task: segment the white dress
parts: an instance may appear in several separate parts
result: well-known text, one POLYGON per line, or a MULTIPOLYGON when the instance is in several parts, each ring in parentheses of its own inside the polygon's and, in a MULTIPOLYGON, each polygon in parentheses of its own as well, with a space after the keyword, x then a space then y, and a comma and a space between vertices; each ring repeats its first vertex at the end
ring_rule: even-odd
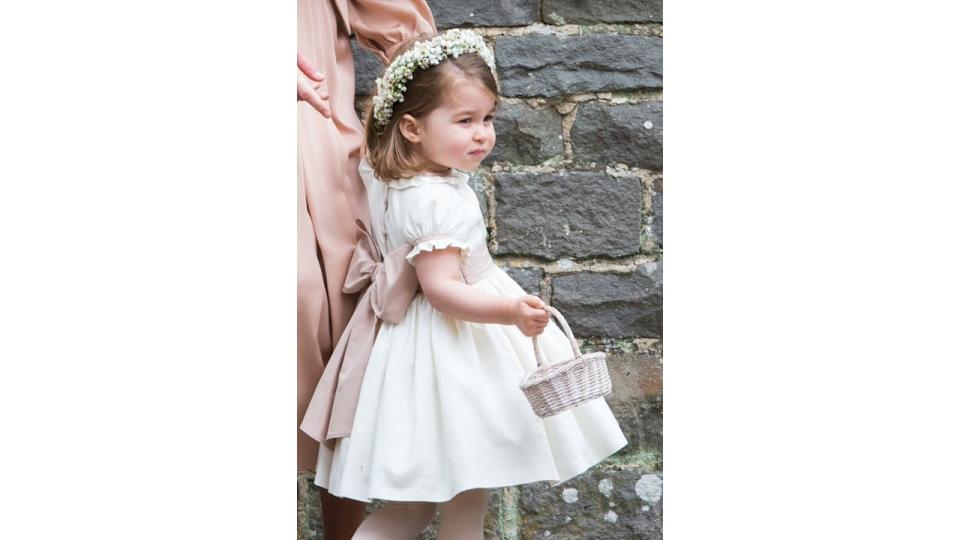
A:
MULTIPOLYGON (((626 445, 626 438, 603 398, 585 402, 564 413, 543 419, 535 415, 518 385, 523 377, 537 367, 531 339, 514 326, 474 323, 450 318, 432 307, 423 294, 417 293, 399 324, 381 324, 361 386, 351 436, 339 439, 332 450, 321 444, 315 483, 335 495, 362 501, 381 500, 443 502, 468 489, 502 487, 547 480, 555 485, 581 473, 626 445)), ((378 181, 366 160, 361 162, 360 173, 367 187, 374 236, 384 254, 408 241, 415 245, 407 259, 414 265, 418 253, 453 246, 461 249, 461 258, 475 270, 471 286, 504 297, 521 297, 526 292, 490 260, 486 247, 486 230, 476 195, 468 183, 469 175, 455 170, 448 177, 423 176, 386 183, 378 181)), ((554 321, 539 338, 549 363, 572 357, 571 344, 554 321)))

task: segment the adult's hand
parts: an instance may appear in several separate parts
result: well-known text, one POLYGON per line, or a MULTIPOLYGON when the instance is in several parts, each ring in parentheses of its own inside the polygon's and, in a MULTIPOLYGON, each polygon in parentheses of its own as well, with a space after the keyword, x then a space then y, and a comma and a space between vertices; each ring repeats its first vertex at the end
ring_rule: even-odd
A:
POLYGON ((298 101, 306 101, 325 117, 330 118, 332 113, 328 102, 329 98, 329 94, 321 89, 325 76, 320 72, 312 67, 299 51, 297 54, 298 75, 297 86, 297 97, 298 101))

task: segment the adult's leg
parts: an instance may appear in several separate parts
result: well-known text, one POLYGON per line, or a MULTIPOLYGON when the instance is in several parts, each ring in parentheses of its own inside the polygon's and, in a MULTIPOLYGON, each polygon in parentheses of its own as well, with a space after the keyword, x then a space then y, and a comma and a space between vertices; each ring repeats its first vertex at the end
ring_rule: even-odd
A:
MULTIPOLYGON (((298 170, 300 209, 300 271, 298 277, 299 335, 298 360, 298 428, 322 372, 324 358, 328 358, 353 311, 357 296, 342 293, 342 288, 355 243, 355 218, 361 218, 368 222, 365 193, 357 171, 358 156, 351 157, 360 147, 361 124, 354 110, 354 81, 353 62, 349 37, 332 2, 328 0, 298 0, 298 51, 326 76, 325 89, 329 92, 333 118, 324 118, 307 104, 298 103, 298 170)), ((360 502, 338 498, 324 492, 320 494, 326 539, 348 538, 364 518, 366 506, 360 502)), ((312 469, 319 449, 317 443, 298 430, 298 470, 312 469)))
POLYGON ((363 520, 366 513, 366 503, 345 498, 336 497, 322 488, 321 495, 322 514, 324 525, 324 540, 350 540, 353 536, 359 525, 363 520))
MULTIPOLYGON (((306 205, 302 173, 299 179, 300 197, 299 216, 298 329, 298 426, 323 370, 324 363, 321 344, 328 345, 331 340, 325 281, 312 224, 306 205)), ((321 506, 326 540, 349 540, 363 520, 366 513, 366 503, 334 496, 323 490, 321 494, 321 506)), ((319 444, 298 429, 298 470, 309 470, 315 467, 319 444)))
POLYGON ((438 540, 483 540, 483 524, 488 505, 489 493, 488 489, 474 489, 459 493, 454 498, 440 506, 441 518, 438 533, 438 540))
POLYGON ((420 502, 393 502, 387 504, 367 517, 360 526, 353 537, 354 540, 411 540, 426 529, 434 518, 438 507, 436 503, 420 502))
POLYGON ((298 338, 297 351, 297 462, 299 471, 314 470, 320 444, 300 430, 299 426, 325 366, 320 344, 331 341, 326 282, 318 252, 317 241, 307 205, 304 182, 303 164, 298 162, 298 240, 297 325, 298 338))

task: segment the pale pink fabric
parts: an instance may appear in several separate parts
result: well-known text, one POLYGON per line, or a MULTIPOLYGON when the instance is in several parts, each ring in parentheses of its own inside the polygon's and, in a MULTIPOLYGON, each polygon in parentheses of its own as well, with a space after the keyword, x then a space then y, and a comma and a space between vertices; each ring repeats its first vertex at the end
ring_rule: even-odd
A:
POLYGON ((401 321, 419 286, 415 268, 406 262, 406 257, 412 248, 412 244, 404 244, 383 257, 373 237, 361 220, 357 220, 357 242, 344 287, 344 292, 357 292, 365 289, 353 314, 325 367, 316 390, 303 418, 301 429, 313 438, 333 448, 335 439, 350 436, 363 378, 381 321, 395 324, 401 321))
POLYGON ((332 118, 324 118, 305 102, 298 103, 298 418, 298 470, 315 468, 318 444, 299 429, 304 412, 322 372, 325 358, 329 357, 354 308, 358 295, 342 293, 342 289, 355 242, 355 218, 369 223, 364 188, 357 169, 362 153, 362 127, 354 108, 355 82, 353 58, 348 36, 352 28, 363 46, 370 49, 382 59, 387 58, 402 41, 415 35, 437 31, 426 0, 298 0, 298 51, 326 77, 325 89, 329 92, 332 118))
MULTIPOLYGON (((420 288, 414 265, 407 263, 414 251, 414 244, 420 250, 424 244, 430 245, 433 240, 444 241, 444 237, 425 238, 411 243, 402 244, 384 257, 370 232, 361 220, 357 220, 357 243, 348 271, 344 292, 364 291, 348 324, 326 364, 317 387, 303 418, 301 429, 313 438, 333 449, 337 438, 347 437, 351 434, 362 382, 381 321, 393 324, 401 322, 408 306, 420 288)), ((479 282, 493 271, 495 264, 488 251, 484 250, 468 258, 461 270, 464 282, 471 284, 479 282)))

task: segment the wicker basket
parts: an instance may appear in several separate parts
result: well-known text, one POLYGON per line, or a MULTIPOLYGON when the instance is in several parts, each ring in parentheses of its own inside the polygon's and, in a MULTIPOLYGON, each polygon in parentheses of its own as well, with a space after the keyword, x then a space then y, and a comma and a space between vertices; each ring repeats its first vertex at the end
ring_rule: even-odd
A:
POLYGON ((547 306, 546 309, 558 320, 572 347, 574 358, 548 365, 536 336, 532 337, 538 367, 521 382, 520 387, 526 396, 536 414, 541 417, 548 417, 564 411, 581 402, 597 398, 609 393, 612 387, 606 364, 606 353, 600 352, 582 354, 570 328, 563 316, 553 307, 547 306))

